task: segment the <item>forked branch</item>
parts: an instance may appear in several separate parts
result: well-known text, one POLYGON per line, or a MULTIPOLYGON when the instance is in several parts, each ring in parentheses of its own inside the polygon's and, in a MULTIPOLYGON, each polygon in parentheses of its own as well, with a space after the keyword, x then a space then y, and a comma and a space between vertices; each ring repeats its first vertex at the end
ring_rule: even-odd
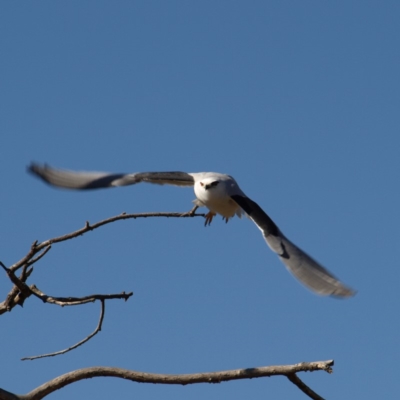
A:
POLYGON ((89 335, 85 338, 79 342, 63 350, 51 353, 41 355, 22 358, 21 360, 25 361, 26 360, 32 360, 40 358, 50 357, 62 354, 64 354, 80 346, 89 340, 98 333, 101 329, 104 317, 105 311, 105 300, 101 298, 101 311, 99 320, 98 325, 94 331, 89 335))
POLYGON ((45 303, 53 304, 61 306, 75 306, 97 301, 101 301, 101 312, 98 325, 94 332, 76 344, 64 350, 38 356, 24 358, 23 360, 53 356, 65 353, 76 348, 89 340, 101 330, 104 314, 106 300, 117 299, 122 299, 127 300, 132 296, 133 292, 127 293, 123 292, 119 294, 98 294, 81 297, 60 297, 48 295, 40 290, 34 285, 28 285, 26 282, 33 272, 33 265, 42 259, 50 250, 53 244, 76 238, 90 231, 119 220, 143 218, 156 217, 187 217, 204 216, 204 214, 195 214, 197 207, 186 213, 152 213, 130 214, 123 213, 119 215, 103 220, 91 225, 88 221, 84 227, 65 235, 46 240, 40 243, 36 241, 32 244, 27 254, 20 260, 8 268, 0 261, 0 265, 6 273, 13 285, 5 300, 0 303, 0 315, 11 310, 17 305, 22 306, 25 300, 32 296, 37 297, 45 303), (16 275, 17 270, 21 270, 20 275, 16 275))
MULTIPOLYGON (((301 372, 322 370, 331 373, 334 362, 332 359, 327 361, 311 362, 307 362, 291 365, 286 365, 270 366, 224 371, 191 374, 173 375, 155 374, 110 367, 96 367, 86 368, 70 372, 60 376, 42 385, 25 395, 17 395, 10 393, 0 391, 0 400, 40 400, 57 390, 75 382, 85 379, 97 377, 114 377, 142 383, 146 383, 176 385, 182 385, 204 383, 219 383, 234 380, 249 379, 274 376, 278 375, 290 377, 296 376, 298 380, 295 384, 299 387, 300 380, 295 374, 301 372)), ((313 391, 307 392, 303 390, 311 399, 318 400, 323 399, 313 391)))
POLYGON ((88 232, 96 229, 102 226, 116 221, 130 219, 158 217, 177 218, 199 217, 204 217, 206 214, 196 214, 192 212, 196 208, 195 206, 192 210, 186 213, 176 213, 156 212, 150 213, 128 214, 124 213, 98 222, 91 225, 88 221, 86 223, 84 227, 68 234, 47 240, 43 242, 39 243, 36 240, 32 245, 30 250, 25 257, 10 267, 10 270, 14 272, 22 267, 33 259, 33 257, 43 249, 55 243, 57 243, 75 238, 88 232))

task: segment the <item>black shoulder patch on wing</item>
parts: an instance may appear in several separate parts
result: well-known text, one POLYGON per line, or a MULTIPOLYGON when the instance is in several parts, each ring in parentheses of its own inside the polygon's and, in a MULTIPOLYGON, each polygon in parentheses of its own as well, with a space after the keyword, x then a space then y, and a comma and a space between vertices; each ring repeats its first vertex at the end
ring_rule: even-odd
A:
POLYGON ((263 211, 259 205, 247 197, 245 197, 238 195, 232 195, 231 197, 249 216, 264 233, 265 234, 270 234, 275 236, 279 236, 280 232, 278 227, 268 215, 263 211))

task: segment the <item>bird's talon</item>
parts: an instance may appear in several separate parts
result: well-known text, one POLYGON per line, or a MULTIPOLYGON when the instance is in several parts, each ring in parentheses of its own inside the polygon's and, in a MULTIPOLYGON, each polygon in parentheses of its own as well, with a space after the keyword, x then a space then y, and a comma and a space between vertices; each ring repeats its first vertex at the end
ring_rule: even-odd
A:
POLYGON ((213 219, 216 214, 215 213, 210 211, 211 212, 208 212, 205 216, 205 224, 204 224, 205 226, 210 225, 213 219))

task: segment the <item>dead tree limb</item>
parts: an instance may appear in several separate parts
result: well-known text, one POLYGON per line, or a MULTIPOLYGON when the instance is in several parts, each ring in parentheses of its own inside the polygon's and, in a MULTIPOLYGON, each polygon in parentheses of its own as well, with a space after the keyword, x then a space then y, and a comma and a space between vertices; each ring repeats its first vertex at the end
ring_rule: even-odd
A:
POLYGON ((46 240, 40 243, 36 241, 32 244, 27 254, 20 260, 8 268, 4 264, 0 262, 1 265, 8 275, 14 286, 7 296, 5 301, 0 302, 0 315, 11 310, 17 305, 22 305, 25 299, 32 294, 25 282, 31 274, 33 270, 31 266, 42 258, 51 248, 53 244, 76 238, 88 232, 116 221, 130 219, 158 217, 177 218, 200 217, 204 217, 205 214, 195 214, 197 207, 185 213, 173 213, 159 212, 149 213, 129 214, 123 213, 117 216, 111 217, 93 224, 86 222, 84 227, 65 235, 46 240), (22 272, 20 276, 16 277, 15 272, 22 268, 22 272))
POLYGON ((123 213, 117 216, 111 217, 93 224, 92 225, 87 221, 84 227, 68 234, 44 241, 40 243, 36 241, 32 244, 30 251, 19 261, 11 266, 10 270, 14 272, 24 266, 27 262, 31 261, 33 257, 43 249, 53 244, 72 239, 110 223, 121 220, 132 219, 156 217, 181 218, 204 217, 206 214, 195 214, 190 211, 186 213, 175 213, 157 212, 149 213, 129 214, 123 213))
POLYGON ((295 385, 304 393, 312 399, 317 400, 325 400, 310 388, 294 373, 292 374, 288 374, 287 377, 291 382, 295 385))
POLYGON ((101 311, 98 324, 96 328, 92 333, 82 340, 72 346, 69 347, 63 350, 51 353, 36 356, 26 357, 25 357, 21 359, 22 361, 29 360, 34 360, 40 358, 50 357, 55 356, 62 354, 64 354, 80 346, 89 340, 98 333, 101 329, 104 318, 105 310, 105 299, 101 299, 101 311))
POLYGON ((45 303, 63 306, 75 306, 97 301, 101 301, 101 310, 100 319, 97 327, 94 332, 74 345, 63 350, 52 353, 31 357, 26 357, 22 360, 32 360, 38 358, 53 356, 63 354, 76 348, 89 340, 101 330, 104 314, 106 300, 117 299, 121 299, 128 300, 133 294, 132 292, 128 293, 123 292, 119 294, 98 294, 81 297, 60 297, 47 295, 34 285, 28 285, 26 282, 33 272, 33 265, 39 261, 49 252, 53 245, 68 240, 76 238, 88 232, 96 229, 102 226, 121 220, 154 217, 171 217, 178 218, 204 216, 204 214, 195 214, 197 207, 196 205, 193 209, 185 213, 164 213, 160 212, 152 213, 130 214, 123 213, 119 215, 91 224, 87 221, 84 227, 65 235, 46 240, 40 243, 36 241, 32 244, 27 254, 20 260, 8 268, 0 261, 0 265, 6 273, 13 285, 5 300, 0 303, 0 315, 6 312, 9 312, 17 305, 23 306, 25 300, 32 296, 40 299, 45 303), (15 275, 20 269, 21 271, 19 276, 15 275))
MULTIPOLYGON (((249 379, 275 376, 279 375, 288 377, 292 382, 292 378, 296 373, 303 372, 309 372, 321 370, 332 373, 333 360, 327 360, 329 361, 307 362, 291 365, 287 365, 269 366, 243 369, 191 374, 174 375, 156 374, 135 371, 118 368, 106 367, 96 367, 86 368, 70 372, 60 376, 38 387, 27 394, 23 395, 18 395, 0 390, 0 400, 40 400, 57 390, 75 382, 85 379, 97 377, 114 377, 142 383, 146 383, 176 385, 183 385, 203 383, 219 383, 234 380, 249 379)), ((311 399, 320 400, 323 398, 311 390, 307 392, 302 389, 311 399)), ((293 382, 297 386, 299 387, 298 383, 293 382)))

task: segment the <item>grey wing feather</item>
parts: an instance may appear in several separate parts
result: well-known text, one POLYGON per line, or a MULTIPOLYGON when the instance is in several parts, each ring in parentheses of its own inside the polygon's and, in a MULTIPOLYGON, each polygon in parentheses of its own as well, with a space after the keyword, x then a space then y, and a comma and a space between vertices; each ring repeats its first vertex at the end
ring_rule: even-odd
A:
POLYGON ((252 200, 243 196, 235 195, 231 197, 249 216, 262 232, 265 239, 270 248, 278 255, 288 270, 308 288, 320 295, 330 295, 340 297, 349 297, 355 294, 353 290, 342 283, 326 269, 286 238, 269 216, 252 200))
POLYGON ((194 180, 191 174, 183 172, 151 172, 126 174, 122 173, 90 172, 78 172, 67 170, 53 168, 47 165, 41 165, 33 163, 28 167, 28 171, 40 178, 47 183, 58 187, 81 190, 92 189, 131 185, 142 182, 146 182, 158 184, 167 184, 181 186, 194 186, 194 180))

